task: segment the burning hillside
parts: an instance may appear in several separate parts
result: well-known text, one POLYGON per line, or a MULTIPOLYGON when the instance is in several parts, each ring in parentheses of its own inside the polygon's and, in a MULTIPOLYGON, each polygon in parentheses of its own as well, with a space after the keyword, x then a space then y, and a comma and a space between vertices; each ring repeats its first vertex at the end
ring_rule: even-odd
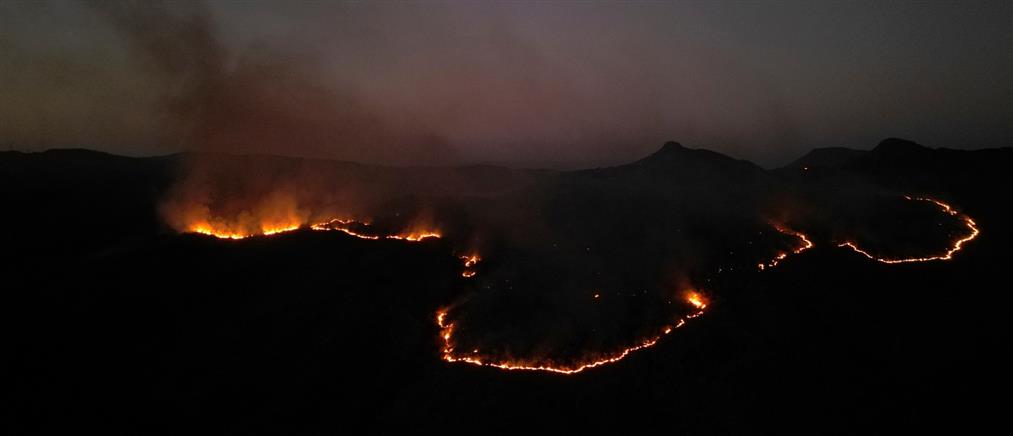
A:
POLYGON ((644 338, 629 346, 610 352, 599 352, 589 353, 573 361, 560 362, 546 357, 512 359, 508 357, 486 354, 479 348, 471 348, 455 343, 454 333, 456 325, 448 319, 448 312, 444 310, 437 311, 436 320, 443 341, 442 358, 449 363, 459 362, 513 371, 541 371, 567 375, 579 373, 589 369, 617 362, 625 358, 634 352, 653 346, 666 335, 685 325, 687 321, 703 314, 707 304, 703 296, 695 291, 686 291, 684 297, 686 302, 694 311, 674 320, 671 324, 662 326, 657 333, 644 338))
POLYGON ((960 213, 944 202, 932 198, 904 196, 906 200, 912 201, 925 202, 936 206, 947 215, 958 219, 966 229, 963 235, 955 236, 950 246, 938 254, 916 255, 905 257, 878 255, 873 254, 860 247, 857 242, 851 241, 840 242, 837 246, 848 248, 868 258, 883 263, 892 264, 922 262, 938 260, 950 260, 956 252, 962 249, 964 244, 978 237, 980 232, 974 220, 968 216, 960 213))
MULTIPOLYGON (((301 229, 340 233, 363 240, 402 240, 410 243, 449 236, 449 252, 460 261, 458 298, 436 314, 442 360, 503 369, 572 374, 622 360, 636 351, 654 346, 659 340, 709 308, 708 298, 698 291, 688 290, 672 296, 670 289, 692 289, 720 277, 769 269, 816 246, 815 238, 788 225, 764 218, 776 184, 755 182, 761 175, 754 167, 676 146, 667 146, 659 154, 630 166, 541 177, 530 188, 480 196, 445 190, 440 196, 412 195, 418 184, 401 185, 388 181, 374 188, 370 171, 345 167, 349 171, 282 171, 273 173, 271 185, 230 172, 228 178, 204 171, 203 178, 185 178, 163 208, 169 223, 178 230, 228 239, 267 236, 301 229), (671 172, 672 167, 690 167, 700 160, 716 174, 726 171, 731 175, 723 180, 695 180, 702 172, 671 172), (660 189, 655 180, 658 176, 681 189, 660 189), (627 184, 601 184, 601 177, 626 179, 627 184), (444 217, 445 225, 435 227, 433 216, 444 217), (486 247, 479 256, 474 241, 486 247), (708 189, 685 189, 703 183, 708 189)), ((980 233, 974 221, 941 201, 925 197, 905 197, 911 201, 930 204, 967 226, 967 234, 956 236, 946 253, 898 259, 876 257, 853 241, 835 243, 883 263, 898 263, 949 258, 980 233)), ((781 212, 780 216, 796 215, 791 222, 827 235, 833 223, 798 221, 807 215, 781 212)), ((933 211, 905 211, 919 218, 933 211)))

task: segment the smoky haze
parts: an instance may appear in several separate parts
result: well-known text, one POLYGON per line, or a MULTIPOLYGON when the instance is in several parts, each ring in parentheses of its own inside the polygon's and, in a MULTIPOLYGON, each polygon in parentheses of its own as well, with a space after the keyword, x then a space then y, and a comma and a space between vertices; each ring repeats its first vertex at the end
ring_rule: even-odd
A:
POLYGON ((885 136, 904 136, 931 146, 970 148, 1010 145, 1013 131, 1008 122, 1013 94, 1013 39, 1005 26, 1013 15, 1007 2, 962 4, 870 3, 829 4, 817 9, 806 1, 770 5, 719 3, 655 3, 354 4, 84 2, 0 2, 0 78, 3 82, 0 142, 19 149, 83 146, 136 155, 194 150, 318 157, 402 165, 489 162, 506 164, 571 167, 616 164, 644 156, 668 138, 771 165, 783 164, 810 147, 827 146, 870 147, 885 136))

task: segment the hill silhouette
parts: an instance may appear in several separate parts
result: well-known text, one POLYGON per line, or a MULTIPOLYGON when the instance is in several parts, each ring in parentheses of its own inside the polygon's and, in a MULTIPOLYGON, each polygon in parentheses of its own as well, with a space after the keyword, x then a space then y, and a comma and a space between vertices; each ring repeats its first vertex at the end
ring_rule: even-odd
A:
POLYGON ((868 151, 851 149, 843 147, 828 147, 826 148, 817 148, 789 164, 787 167, 797 169, 808 168, 831 167, 833 168, 840 167, 865 155, 868 151))
POLYGON ((1011 213, 1004 201, 1013 149, 957 151, 888 140, 868 152, 829 152, 846 158, 810 158, 808 171, 797 165, 770 171, 724 155, 669 143, 650 156, 626 165, 576 171, 526 171, 485 166, 461 168, 394 168, 266 156, 198 156, 209 165, 206 181, 222 178, 238 184, 206 192, 245 191, 256 197, 263 182, 241 183, 245 174, 325 188, 342 184, 378 198, 368 206, 378 222, 415 218, 421 212, 447 236, 418 243, 364 240, 339 232, 298 231, 234 241, 180 232, 167 224, 161 208, 193 166, 192 156, 129 158, 82 150, 0 154, 0 196, 3 202, 3 312, 13 356, 11 393, 20 433, 99 427, 112 432, 174 433, 197 426, 224 433, 317 433, 356 424, 384 432, 406 422, 421 428, 483 428, 503 424, 609 428, 647 417, 663 417, 673 431, 734 433, 828 428, 846 433, 861 429, 989 426, 1003 411, 991 395, 1009 387, 1007 295, 995 284, 1005 282, 1011 213), (704 291, 711 302, 707 312, 644 352, 574 376, 510 372, 442 361, 435 311, 447 307, 460 329, 454 338, 491 359, 506 353, 521 357, 575 359, 589 350, 610 351, 691 310, 673 294, 690 287, 704 291), (983 233, 950 261, 884 266, 833 244, 852 236, 884 250, 933 250, 962 228, 932 205, 904 200, 902 194, 930 194, 974 218, 983 233), (755 264, 799 245, 798 238, 773 230, 773 221, 807 233, 817 246, 760 272, 755 264), (461 278, 461 254, 481 253, 474 278, 461 278))

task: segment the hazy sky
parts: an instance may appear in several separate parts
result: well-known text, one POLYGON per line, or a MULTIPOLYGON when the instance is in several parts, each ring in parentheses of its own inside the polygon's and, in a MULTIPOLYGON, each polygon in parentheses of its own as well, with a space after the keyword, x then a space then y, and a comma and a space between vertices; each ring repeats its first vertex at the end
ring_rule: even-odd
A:
POLYGON ((817 2, 501 2, 394 3, 281 2, 135 3, 0 0, 0 144, 24 150, 80 146, 134 155, 160 154, 185 149, 273 153, 407 164, 474 162, 591 165, 625 162, 650 152, 669 139, 691 147, 713 149, 770 166, 783 164, 809 148, 823 146, 869 148, 886 136, 906 137, 930 146, 968 148, 1013 146, 1013 2, 817 2))

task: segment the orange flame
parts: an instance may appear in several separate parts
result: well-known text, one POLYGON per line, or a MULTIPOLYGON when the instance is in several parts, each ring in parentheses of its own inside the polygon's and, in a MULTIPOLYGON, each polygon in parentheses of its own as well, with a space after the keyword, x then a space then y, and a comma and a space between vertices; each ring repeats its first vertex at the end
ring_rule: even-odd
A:
POLYGON ((195 233, 216 237, 222 239, 229 239, 236 240, 261 235, 272 235, 296 230, 302 227, 298 224, 282 226, 263 226, 260 233, 242 233, 221 227, 216 227, 206 223, 192 225, 189 231, 195 233))
MULTIPOLYGON (((336 218, 325 222, 309 225, 310 229, 318 231, 339 231, 358 238, 371 240, 386 239, 392 239, 416 242, 431 238, 441 238, 441 233, 432 230, 414 231, 401 234, 385 235, 376 235, 357 232, 352 230, 351 226, 368 226, 368 223, 349 219, 336 218)), ((241 231, 233 230, 234 226, 222 224, 216 226, 205 221, 189 226, 189 232, 213 236, 218 238, 238 240, 254 236, 268 236, 296 230, 303 227, 303 223, 293 222, 282 224, 262 224, 259 232, 241 231)))
POLYGON ((481 260, 478 255, 472 254, 474 255, 458 256, 463 262, 465 269, 461 274, 461 276, 466 278, 470 278, 476 275, 477 271, 472 268, 481 260))
POLYGON ((477 255, 471 255, 467 256, 463 256, 459 257, 464 261, 464 266, 467 268, 474 266, 481 260, 479 256, 477 255))
POLYGON ((423 232, 414 232, 406 234, 400 235, 389 235, 385 237, 388 239, 397 239, 410 241, 415 242, 421 241, 425 239, 432 238, 439 238, 442 236, 439 232, 425 231, 423 232))
MULTIPOLYGON (((576 374, 588 369, 620 361, 636 351, 654 346, 666 335, 683 326, 690 320, 703 315, 709 304, 708 300, 697 291, 689 290, 684 293, 684 301, 696 311, 675 320, 674 324, 661 327, 656 334, 642 339, 630 346, 607 354, 588 357, 569 364, 537 363, 500 359, 481 355, 478 348, 472 349, 468 355, 454 355, 453 335, 456 324, 447 321, 448 311, 443 308, 437 312, 436 321, 443 342, 442 359, 448 362, 461 362, 507 370, 530 371, 542 371, 561 374, 576 374)), ((203 219, 187 227, 187 231, 227 239, 240 239, 260 235, 272 235, 296 230, 305 225, 304 221, 290 217, 289 219, 260 225, 259 234, 242 226, 224 224, 214 221, 203 219)), ((429 230, 414 230, 404 233, 387 235, 369 234, 362 231, 370 223, 347 219, 333 219, 329 221, 309 225, 310 229, 317 231, 339 231, 354 237, 371 240, 392 239, 414 242, 442 237, 440 232, 429 230)), ((858 247, 855 243, 848 241, 837 246, 849 248, 869 258, 885 263, 899 263, 935 260, 949 260, 967 242, 976 238, 980 233, 975 222, 968 216, 960 214, 947 204, 935 199, 904 197, 909 200, 933 202, 949 215, 960 216, 970 231, 968 235, 957 240, 947 252, 941 255, 921 258, 891 259, 878 258, 858 247)), ((804 234, 781 225, 772 224, 777 231, 798 238, 801 244, 790 252, 797 254, 814 246, 813 242, 804 234)), ((464 263, 465 270, 460 274, 468 279, 477 273, 473 268, 481 260, 478 255, 460 256, 464 263)), ((760 270, 775 266, 789 254, 781 251, 770 262, 757 264, 760 270)), ((597 301, 601 294, 595 293, 592 297, 597 301)))
POLYGON ((439 238, 442 236, 439 232, 430 230, 420 231, 413 231, 401 234, 385 235, 368 234, 353 230, 351 228, 356 226, 361 227, 369 226, 369 222, 363 222, 350 219, 332 219, 332 220, 311 225, 310 229, 320 231, 339 231, 358 238, 371 240, 386 239, 407 240, 405 241, 416 242, 431 238, 439 238))
POLYGON ((694 291, 687 291, 685 295, 686 301, 688 302, 696 308, 702 310, 707 307, 707 303, 705 298, 700 294, 694 291))
MULTIPOLYGON (((799 246, 792 250, 790 254, 798 254, 810 248, 814 247, 814 243, 804 234, 779 224, 771 223, 771 224, 778 232, 798 238, 801 243, 799 246)), ((789 256, 789 253, 784 252, 780 252, 772 259, 765 263, 760 263, 757 265, 760 270, 777 266, 780 262, 789 256)))
POLYGON ((310 228, 317 231, 339 231, 358 238, 374 240, 380 239, 380 237, 375 235, 369 235, 356 232, 350 229, 350 226, 364 223, 349 219, 343 219, 337 218, 329 221, 311 225, 310 228))
POLYGON ((956 240, 951 247, 944 253, 940 255, 921 257, 892 259, 877 257, 870 253, 858 247, 856 243, 849 241, 838 244, 838 247, 847 247, 860 254, 868 258, 882 263, 891 264, 921 262, 940 260, 951 260, 954 254, 962 249, 964 244, 976 238, 981 233, 973 219, 966 215, 961 214, 949 205, 938 200, 926 197, 916 197, 904 196, 905 199, 913 201, 923 201, 930 202, 940 207, 940 209, 949 215, 954 216, 959 216, 969 231, 967 235, 956 240))
MULTIPOLYGON (((660 339, 686 324, 688 320, 698 317, 703 314, 707 304, 703 296, 694 291, 686 291, 686 302, 698 310, 697 311, 676 320, 674 325, 667 325, 662 327, 657 334, 644 339, 631 346, 606 355, 594 357, 571 364, 556 365, 551 363, 547 364, 526 363, 521 361, 501 360, 479 356, 455 355, 452 337, 455 327, 453 323, 447 321, 448 313, 446 309, 439 310, 436 315, 436 323, 440 330, 440 335, 444 344, 442 352, 442 359, 448 362, 461 362, 479 366, 483 366, 514 371, 539 371, 570 375, 579 373, 589 369, 620 361, 636 351, 651 347, 658 343, 660 339)), ((478 354, 478 350, 474 349, 471 354, 478 354)))

